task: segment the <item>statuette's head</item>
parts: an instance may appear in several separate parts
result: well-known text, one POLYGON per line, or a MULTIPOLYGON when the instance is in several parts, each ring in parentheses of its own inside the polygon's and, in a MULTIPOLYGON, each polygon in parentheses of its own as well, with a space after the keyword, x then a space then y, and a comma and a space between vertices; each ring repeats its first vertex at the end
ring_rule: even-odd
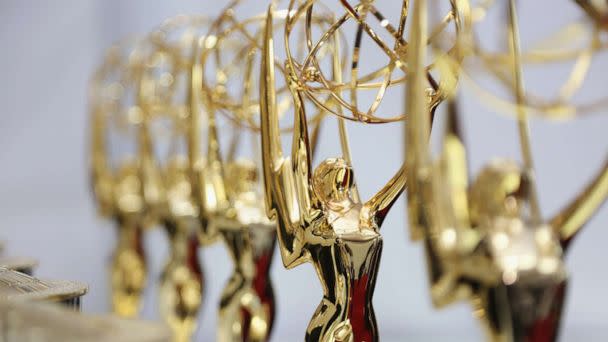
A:
POLYGON ((499 217, 494 220, 492 226, 488 227, 489 251, 493 258, 495 266, 502 273, 502 282, 506 285, 512 285, 517 283, 521 285, 528 284, 556 284, 562 282, 566 276, 565 266, 563 260, 563 252, 557 237, 549 225, 536 226, 522 220, 499 217))
POLYGON ((500 216, 514 218, 521 218, 522 214, 522 209, 525 205, 527 199, 528 187, 528 183, 523 175, 523 172, 518 164, 509 160, 496 160, 483 168, 470 189, 471 205, 471 219, 478 224, 485 219, 500 216))
POLYGON ((315 169, 313 177, 313 190, 318 199, 327 207, 331 209, 340 211, 350 207, 353 202, 353 192, 355 184, 353 171, 351 166, 342 158, 329 158, 325 160, 315 169))
POLYGON ((191 187, 188 176, 189 167, 186 158, 176 157, 169 160, 165 170, 166 190, 166 197, 169 208, 173 216, 186 217, 192 217, 197 214, 197 209, 192 202, 191 197, 192 194, 191 187))
POLYGON ((254 191, 259 179, 258 169, 254 162, 250 160, 240 159, 227 164, 226 173, 228 182, 227 186, 235 193, 241 193, 250 191, 254 191))
POLYGON ((562 282, 565 278, 565 267, 562 260, 562 250, 558 238, 549 226, 533 224, 526 216, 526 210, 529 193, 529 183, 522 168, 515 162, 507 160, 495 160, 483 169, 470 189, 471 205, 471 218, 479 232, 487 236, 488 247, 496 268, 501 271, 503 283, 507 285, 520 284, 541 283, 554 284, 562 282))
POLYGON ((143 199, 141 195, 141 183, 138 165, 136 161, 132 160, 128 160, 122 164, 118 170, 116 177, 116 186, 114 190, 114 196, 117 208, 121 214, 135 214, 141 212, 144 206, 143 199))

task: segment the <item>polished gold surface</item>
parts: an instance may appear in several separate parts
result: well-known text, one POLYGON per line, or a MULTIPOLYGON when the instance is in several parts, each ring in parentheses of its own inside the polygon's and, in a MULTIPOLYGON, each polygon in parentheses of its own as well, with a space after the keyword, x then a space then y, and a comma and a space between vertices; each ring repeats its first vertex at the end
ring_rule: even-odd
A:
POLYGON ((294 80, 296 75, 286 74, 295 113, 291 157, 284 156, 281 147, 276 98, 274 45, 273 36, 273 11, 271 7, 267 14, 261 69, 260 93, 262 154, 267 214, 278 221, 277 232, 282 261, 285 267, 291 268, 306 262, 312 263, 321 282, 324 293, 321 301, 309 324, 305 337, 305 341, 378 341, 378 331, 372 304, 372 299, 382 247, 382 240, 379 229, 388 211, 405 186, 405 169, 401 168, 390 182, 368 202, 361 203, 358 198, 352 167, 344 158, 330 158, 323 161, 313 172, 311 164, 311 147, 308 134, 303 91, 294 80))
POLYGON ((441 307, 460 299, 467 299, 472 303, 475 316, 481 320, 490 341, 552 341, 557 338, 568 279, 565 268, 564 258, 568 243, 608 196, 608 164, 602 170, 591 183, 565 210, 546 223, 542 221, 535 194, 534 175, 528 137, 526 110, 524 103, 516 9, 514 1, 509 2, 509 37, 512 72, 517 94, 517 115, 524 162, 523 168, 510 160, 496 160, 485 166, 470 185, 468 179, 466 149, 460 129, 456 98, 448 100, 446 129, 443 135, 442 149, 436 161, 431 156, 428 140, 430 110, 428 92, 430 87, 424 74, 425 50, 418 47, 425 42, 428 30, 426 1, 419 1, 414 11, 414 26, 410 41, 414 53, 409 55, 411 74, 406 100, 410 119, 406 126, 406 155, 410 184, 407 191, 410 228, 423 234, 414 236, 424 242, 431 287, 431 297, 435 306, 441 307))

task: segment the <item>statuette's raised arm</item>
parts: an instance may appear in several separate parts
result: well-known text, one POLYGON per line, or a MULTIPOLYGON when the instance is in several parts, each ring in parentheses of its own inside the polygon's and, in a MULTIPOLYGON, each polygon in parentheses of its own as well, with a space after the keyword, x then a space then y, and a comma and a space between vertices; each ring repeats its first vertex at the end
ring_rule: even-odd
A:
MULTIPOLYGON (((300 183, 296 183, 295 178, 310 175, 310 157, 306 124, 302 124, 299 116, 295 118, 294 143, 293 147, 294 165, 290 159, 284 157, 282 152, 275 93, 275 84, 273 40, 273 10, 272 5, 268 11, 266 22, 262 55, 260 86, 260 101, 262 156, 266 210, 269 218, 276 217, 278 225, 278 235, 283 262, 286 267, 292 267, 305 261, 303 249, 302 213, 300 209, 302 203, 311 203, 305 199, 310 197, 307 178, 300 183)), ((294 97, 296 111, 301 115, 302 105, 299 97, 294 97)))
MULTIPOLYGON (((143 223, 144 226, 151 226, 162 215, 161 213, 164 209, 164 188, 162 184, 162 177, 159 170, 159 166, 154 155, 153 139, 151 131, 151 123, 153 111, 145 100, 146 94, 143 86, 140 85, 137 95, 138 107, 143 109, 142 119, 138 126, 137 137, 138 141, 139 169, 139 176, 141 183, 141 194, 145 204, 147 213, 143 223)), ((139 77, 144 77, 140 74, 139 77)))
MULTIPOLYGON (((388 212, 399 196, 405 188, 406 184, 407 174, 405 165, 403 165, 391 179, 379 192, 366 202, 365 207, 367 210, 369 220, 374 220, 375 225, 380 228, 388 212)), ((371 221, 366 224, 371 225, 371 221)))
POLYGON ((219 146, 212 103, 210 99, 202 97, 210 94, 201 95, 201 90, 203 86, 203 68, 201 60, 201 55, 205 45, 205 39, 202 38, 195 42, 192 65, 189 94, 190 112, 190 119, 188 139, 188 149, 194 197, 199 206, 200 215, 204 238, 211 240, 217 235, 216 227, 209 223, 212 216, 228 205, 228 198, 224 182, 223 167, 219 146), (206 158, 203 158, 201 151, 200 127, 202 127, 202 116, 205 110, 209 113, 206 121, 207 129, 207 149, 206 158))
POLYGON ((572 202, 562 210, 550 221, 551 225, 558 234, 565 248, 571 240, 580 230, 589 219, 593 216, 608 197, 608 158, 604 163, 603 167, 593 180, 588 184, 572 202))
POLYGON ((407 177, 409 181, 407 192, 408 212, 411 237, 417 240, 423 238, 430 228, 431 208, 426 207, 430 202, 432 166, 429 149, 430 122, 427 116, 429 109, 428 99, 425 93, 426 76, 424 68, 424 62, 426 53, 427 29, 426 3, 422 1, 416 3, 417 11, 413 18, 412 30, 410 37, 410 48, 407 56, 410 69, 408 74, 409 80, 406 95, 406 111, 409 115, 406 125, 405 143, 406 147, 407 177))
POLYGON ((307 120, 305 112, 303 100, 301 95, 292 84, 290 87, 294 101, 294 111, 296 116, 294 119, 294 126, 291 157, 295 184, 298 197, 298 205, 301 218, 309 221, 312 207, 311 199, 312 195, 311 182, 312 173, 311 166, 311 147, 308 135, 307 120))
POLYGON ((467 165, 465 149, 460 133, 457 115, 457 108, 454 98, 448 101, 446 128, 443 136, 442 149, 438 160, 434 161, 430 154, 429 139, 432 109, 427 89, 435 87, 429 81, 424 69, 427 22, 425 1, 416 2, 410 43, 411 49, 408 54, 410 71, 406 97, 407 109, 409 119, 406 125, 406 158, 408 165, 408 213, 412 239, 423 239, 425 243, 431 286, 431 294, 433 302, 436 306, 443 306, 465 297, 469 291, 461 278, 475 273, 475 266, 481 266, 479 258, 469 258, 468 253, 477 246, 479 240, 469 221, 467 188, 468 184, 467 165))
POLYGON ((101 215, 108 216, 112 214, 114 210, 113 205, 113 182, 112 171, 109 166, 107 155, 107 150, 105 144, 106 125, 104 113, 98 106, 92 108, 91 127, 91 143, 90 141, 91 155, 90 167, 92 188, 98 202, 98 210, 101 215))
POLYGON ((434 176, 435 197, 437 197, 438 215, 438 220, 442 228, 449 227, 456 230, 458 238, 456 243, 461 246, 457 248, 462 252, 462 244, 465 241, 458 241, 464 239, 468 240, 469 232, 474 224, 470 221, 469 210, 468 185, 468 171, 465 145, 462 137, 458 114, 457 112, 458 108, 455 99, 451 99, 447 101, 448 106, 446 124, 446 129, 444 134, 441 153, 437 172, 434 176))
POLYGON ((210 188, 212 193, 214 193, 216 210, 222 210, 228 206, 228 200, 229 202, 225 181, 225 166, 221 154, 217 130, 216 119, 216 109, 212 100, 211 99, 207 101, 208 104, 206 109, 208 112, 207 119, 207 145, 205 181, 205 185, 210 188))

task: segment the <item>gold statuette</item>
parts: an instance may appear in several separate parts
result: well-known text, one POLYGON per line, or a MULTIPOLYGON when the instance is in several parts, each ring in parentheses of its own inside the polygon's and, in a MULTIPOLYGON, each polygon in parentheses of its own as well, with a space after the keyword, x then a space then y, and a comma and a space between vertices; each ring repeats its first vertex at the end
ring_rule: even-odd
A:
POLYGON ((218 341, 268 341, 274 320, 275 306, 274 293, 270 276, 270 270, 276 238, 275 228, 276 223, 265 218, 263 203, 259 191, 259 179, 256 165, 252 162, 242 160, 226 164, 226 189, 230 199, 230 206, 214 217, 212 222, 217 228, 234 264, 233 272, 223 290, 220 301, 218 329, 218 341))
POLYGON ((368 202, 362 204, 358 199, 357 190, 351 165, 345 158, 332 158, 324 160, 313 172, 311 168, 311 150, 303 101, 305 96, 301 90, 293 81, 295 75, 287 74, 288 84, 292 94, 294 111, 293 142, 291 157, 284 157, 281 146, 277 110, 275 82, 275 60, 273 48, 273 11, 269 9, 267 17, 261 69, 260 92, 262 153, 267 212, 269 217, 276 219, 279 244, 283 265, 289 269, 305 262, 313 263, 324 291, 323 298, 309 324, 305 341, 378 341, 378 332, 372 303, 372 299, 382 248, 382 240, 379 229, 390 208, 405 186, 405 168, 401 168, 390 182, 368 202))
POLYGON ((216 232, 224 243, 234 264, 233 271, 221 295, 219 311, 217 337, 219 341, 267 341, 273 324, 275 308, 274 293, 270 277, 270 269, 275 243, 275 223, 265 217, 258 189, 259 183, 256 164, 245 160, 238 160, 226 164, 226 171, 215 170, 209 165, 204 170, 204 177, 213 177, 216 181, 218 193, 206 192, 207 200, 219 199, 215 196, 225 196, 219 206, 202 206, 206 211, 208 229, 216 232), (213 175, 218 171, 222 173, 213 175))
POLYGON ((122 316, 131 317, 136 316, 140 308, 142 293, 146 283, 147 269, 142 237, 145 228, 153 222, 152 207, 159 203, 159 177, 152 165, 151 152, 144 150, 138 151, 136 146, 130 158, 116 158, 117 150, 123 155, 129 144, 142 147, 146 144, 138 144, 138 140, 145 139, 138 128, 143 118, 141 109, 136 102, 138 91, 138 82, 143 66, 141 49, 145 46, 144 42, 135 40, 112 47, 109 51, 103 64, 93 76, 91 88, 91 134, 92 182, 100 213, 106 217, 110 217, 117 222, 118 241, 112 257, 111 271, 112 306, 114 312, 122 316))
MULTIPOLYGON (((231 11, 226 11, 215 23, 214 35, 200 39, 192 73, 190 158, 193 166, 193 181, 197 202, 201 212, 203 235, 211 237, 218 236, 223 241, 234 264, 231 275, 221 294, 218 322, 217 339, 224 342, 243 341, 268 341, 274 320, 275 306, 274 293, 270 277, 270 270, 276 238, 276 223, 266 218, 261 195, 261 186, 256 163, 251 160, 235 158, 236 149, 243 143, 239 136, 250 132, 255 138, 258 133, 253 129, 246 129, 240 125, 251 121, 249 116, 253 115, 249 108, 258 102, 251 98, 254 93, 251 80, 253 60, 260 50, 257 44, 261 36, 254 37, 247 41, 247 26, 235 21, 231 11), (229 155, 226 159, 221 155, 216 122, 216 111, 227 114, 230 119, 233 132, 229 155), (246 81, 241 84, 242 98, 235 101, 226 90, 225 83, 237 77, 244 77, 246 81), (205 141, 207 148, 204 157, 199 151, 202 132, 206 132, 205 141), (211 70, 215 77, 213 85, 207 74, 210 59, 216 63, 211 70), (241 41, 235 35, 244 34, 241 41), (230 53, 234 53, 235 60, 230 59, 230 53), (202 117, 203 107, 207 114, 202 117)), ((248 24, 263 23, 263 17, 251 19, 248 24)))
MULTIPOLYGON (((427 41, 427 15, 425 1, 419 1, 413 13, 414 18, 412 36, 410 40, 412 51, 408 59, 411 71, 406 101, 410 119, 406 127, 406 143, 409 185, 407 193, 410 228, 425 244, 432 299, 435 306, 442 307, 460 299, 467 299, 472 303, 475 316, 480 319, 487 332, 489 341, 556 341, 567 285, 564 257, 569 242, 608 196, 608 162, 590 185, 564 211, 548 222, 542 222, 535 193, 534 176, 529 148, 526 117, 523 106, 517 106, 524 158, 524 168, 509 160, 497 160, 482 169, 477 178, 470 185, 468 179, 466 150, 459 127, 455 99, 448 101, 446 130, 443 136, 442 150, 437 161, 431 159, 428 138, 430 129, 428 115, 430 111, 426 77, 423 66, 425 51, 419 47, 427 41)), ((511 21, 510 39, 515 79, 520 95, 522 86, 515 9, 512 1, 509 9, 511 21)))
POLYGON ((195 220, 198 213, 190 198, 190 189, 187 158, 176 158, 170 161, 163 174, 165 181, 168 211, 163 220, 163 224, 169 236, 170 250, 170 257, 163 270, 160 281, 160 314, 173 330, 174 341, 190 341, 197 325, 198 314, 202 304, 204 285, 203 271, 198 259, 199 241, 196 229, 197 225, 195 220))
POLYGON ((198 16, 178 16, 168 20, 149 36, 152 48, 148 55, 146 66, 141 78, 139 99, 144 115, 141 127, 142 133, 146 138, 139 141, 146 146, 141 150, 154 151, 155 159, 153 166, 157 167, 162 180, 162 206, 156 216, 167 232, 170 249, 169 258, 162 272, 159 287, 159 303, 161 315, 173 332, 175 342, 190 341, 197 325, 198 314, 204 298, 204 281, 203 270, 198 259, 199 244, 207 240, 203 236, 199 242, 198 207, 194 204, 186 149, 190 107, 188 101, 194 46, 198 39, 209 30, 209 19, 198 16))
MULTIPOLYGON (((219 313, 218 341, 267 341, 271 334, 275 311, 274 293, 269 273, 276 240, 276 222, 267 218, 258 171, 262 159, 259 150, 260 129, 259 116, 259 92, 255 89, 258 84, 259 70, 257 66, 262 57, 266 13, 238 20, 235 11, 241 1, 234 1, 214 24, 213 34, 201 41, 200 65, 193 68, 193 105, 204 104, 208 114, 204 125, 199 115, 193 116, 192 155, 191 160, 199 162, 194 183, 201 184, 199 195, 203 216, 207 223, 208 235, 218 234, 224 242, 234 263, 234 270, 222 294, 219 313), (233 130, 233 134, 225 161, 220 152, 216 119, 228 119, 233 130), (237 149, 245 147, 243 135, 250 135, 254 142, 252 147, 254 158, 250 160, 236 158, 237 149), (202 161, 198 151, 199 127, 204 127, 207 133, 207 149, 206 160, 202 161)), ((286 113, 290 109, 291 95, 286 86, 276 92, 283 99, 280 113, 286 113)), ((318 136, 323 111, 319 111, 309 119, 314 124, 312 149, 318 136)), ((329 25, 327 18, 312 16, 309 23, 314 26, 329 25)), ((276 14, 281 20, 279 26, 287 20, 287 10, 277 10, 276 14)), ((305 46, 303 38, 298 46, 305 46)))

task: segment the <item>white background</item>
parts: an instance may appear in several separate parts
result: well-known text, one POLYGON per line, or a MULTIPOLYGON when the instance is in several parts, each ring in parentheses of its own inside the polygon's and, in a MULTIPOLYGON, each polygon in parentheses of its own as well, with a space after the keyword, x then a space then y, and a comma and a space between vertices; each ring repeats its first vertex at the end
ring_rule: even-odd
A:
MULTIPOLYGON (((37 257, 42 262, 36 272, 40 277, 73 279, 87 282, 91 289, 84 301, 84 312, 103 313, 109 309, 106 264, 114 238, 113 225, 97 218, 87 178, 87 119, 86 94, 88 78, 107 46, 126 34, 148 31, 164 18, 183 13, 217 13, 221 1, 181 0, 157 2, 138 0, 37 1, 27 0, 2 0, 0 8, 0 237, 8 242, 9 253, 37 257)), ((385 244, 374 300, 382 340, 466 341, 481 340, 482 336, 466 302, 436 312, 430 305, 421 247, 408 242, 404 202, 400 199, 383 225, 385 244)), ((563 123, 533 120, 532 129, 542 211, 548 218, 567 202, 602 163, 608 146, 608 115, 595 115, 563 123)), ((607 339, 608 299, 605 294, 608 286, 605 263, 608 253, 608 208, 604 208, 590 223, 571 248, 568 263, 572 278, 563 326, 564 340, 578 339, 603 341, 607 339)), ((312 266, 304 265, 289 271, 284 270, 277 253, 272 271, 278 307, 273 341, 299 341, 322 294, 312 266)), ((355 168, 363 197, 370 197, 402 163, 401 125, 372 128, 355 125, 351 129, 355 168)), ((514 121, 482 107, 468 95, 464 102, 467 138, 471 151, 472 174, 493 155, 519 159, 514 121)), ((200 253, 209 282, 197 340, 214 341, 218 296, 232 266, 222 246, 216 245, 200 253)), ((142 317, 157 320, 155 283, 167 251, 163 231, 156 229, 145 238, 150 261, 150 284, 142 317)), ((562 19, 580 16, 573 7, 550 1, 537 1, 522 8, 545 14, 522 23, 522 31, 531 32, 545 24, 561 25, 562 19)), ((595 82, 584 90, 601 95, 607 92, 608 64, 594 65, 595 82)), ((402 107, 402 99, 393 97, 394 108, 402 107)), ((328 128, 323 139, 336 139, 328 128)), ((534 84, 543 84, 544 79, 533 79, 534 84)))

